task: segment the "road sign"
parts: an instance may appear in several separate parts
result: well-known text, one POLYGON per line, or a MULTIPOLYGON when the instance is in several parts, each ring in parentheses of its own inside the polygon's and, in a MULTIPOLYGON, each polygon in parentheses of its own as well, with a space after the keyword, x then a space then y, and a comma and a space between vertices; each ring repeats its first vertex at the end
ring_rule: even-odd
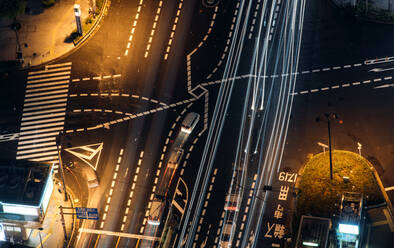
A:
POLYGON ((79 219, 81 219, 98 220, 98 209, 96 208, 91 208, 77 207, 75 208, 77 217, 79 219))

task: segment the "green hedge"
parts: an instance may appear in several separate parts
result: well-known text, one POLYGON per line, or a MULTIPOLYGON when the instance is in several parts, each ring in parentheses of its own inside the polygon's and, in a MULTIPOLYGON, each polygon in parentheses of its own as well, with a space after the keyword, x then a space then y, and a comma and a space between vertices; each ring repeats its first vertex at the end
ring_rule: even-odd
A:
POLYGON ((334 150, 333 153, 333 180, 330 180, 329 159, 329 152, 314 155, 305 166, 299 186, 300 190, 299 198, 297 200, 297 211, 298 215, 307 214, 324 217, 332 217, 333 214, 338 214, 341 197, 342 193, 347 191, 354 192, 359 192, 363 193, 366 205, 371 205, 384 202, 384 199, 380 191, 377 183, 374 177, 368 161, 357 154, 351 152, 334 150), (343 176, 349 177, 350 181, 346 183, 343 180, 343 176))

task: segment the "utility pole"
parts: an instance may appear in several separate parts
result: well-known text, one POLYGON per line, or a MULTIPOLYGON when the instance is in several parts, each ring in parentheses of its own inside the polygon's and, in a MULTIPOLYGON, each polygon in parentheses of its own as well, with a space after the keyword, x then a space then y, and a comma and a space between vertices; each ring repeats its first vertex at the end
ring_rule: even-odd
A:
MULTIPOLYGON (((333 171, 332 158, 332 154, 331 129, 331 118, 335 119, 339 118, 338 117, 336 113, 329 113, 331 114, 325 113, 324 116, 326 117, 328 130, 328 134, 329 142, 328 146, 329 150, 329 155, 330 173, 330 180, 333 180, 333 171)), ((321 120, 320 117, 317 117, 316 120, 316 122, 319 122, 321 120)), ((340 122, 341 124, 341 121, 340 122)))
POLYGON ((64 215, 63 210, 63 206, 59 206, 60 209, 61 221, 64 233, 65 242, 67 242, 68 236, 67 238, 67 233, 65 223, 64 215))
POLYGON ((44 248, 43 245, 42 241, 41 232, 43 229, 41 226, 39 229, 38 227, 39 233, 39 235, 41 248, 44 248))
POLYGON ((64 173, 62 161, 61 157, 60 146, 59 148, 60 142, 60 135, 62 135, 62 133, 59 133, 59 135, 56 139, 57 151, 58 151, 59 165, 60 175, 62 180, 63 188, 65 196, 65 201, 68 201, 67 191, 66 190, 66 186, 64 178, 64 173))
POLYGON ((327 119, 328 128, 329 144, 329 155, 330 171, 330 177, 331 181, 333 179, 333 175, 332 160, 332 155, 331 138, 331 134, 330 121, 329 116, 330 115, 326 114, 325 115, 327 119))

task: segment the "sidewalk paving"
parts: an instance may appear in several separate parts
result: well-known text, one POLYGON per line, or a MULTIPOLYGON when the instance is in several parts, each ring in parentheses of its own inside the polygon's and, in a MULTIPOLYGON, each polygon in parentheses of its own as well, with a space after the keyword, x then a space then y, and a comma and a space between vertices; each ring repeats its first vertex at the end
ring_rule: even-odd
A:
POLYGON ((69 37, 76 27, 74 12, 73 8, 75 4, 79 4, 82 12, 81 18, 82 22, 88 16, 89 4, 89 0, 64 0, 58 1, 51 7, 47 8, 43 8, 39 0, 27 0, 27 4, 26 9, 28 13, 23 14, 17 17, 17 21, 21 24, 21 28, 17 33, 8 26, 14 22, 7 18, 0 19, 0 61, 8 61, 16 59, 17 44, 18 40, 22 50, 22 55, 24 62, 23 66, 35 66, 47 62, 60 56, 70 51, 74 48, 72 41, 69 37))
MULTIPOLYGON (((40 234, 43 246, 44 247, 58 248, 62 248, 64 243, 64 233, 61 221, 61 218, 59 206, 68 207, 72 207, 71 201, 76 199, 69 199, 66 203, 64 200, 64 194, 62 190, 62 187, 55 183, 51 198, 42 227, 44 229, 40 232, 39 230, 28 230, 29 240, 24 244, 31 247, 41 247, 40 234)), ((72 215, 64 215, 66 229, 68 238, 70 238, 71 232, 72 234, 73 219, 72 215)), ((70 212, 69 210, 64 212, 70 212)))

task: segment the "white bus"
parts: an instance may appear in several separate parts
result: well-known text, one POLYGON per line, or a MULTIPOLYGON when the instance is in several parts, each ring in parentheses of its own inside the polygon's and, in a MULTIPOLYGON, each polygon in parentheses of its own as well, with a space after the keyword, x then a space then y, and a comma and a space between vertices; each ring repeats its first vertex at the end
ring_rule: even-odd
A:
POLYGON ((192 113, 188 113, 182 122, 182 124, 181 131, 186 133, 190 134, 198 122, 200 118, 200 115, 194 112, 190 112, 192 113))

